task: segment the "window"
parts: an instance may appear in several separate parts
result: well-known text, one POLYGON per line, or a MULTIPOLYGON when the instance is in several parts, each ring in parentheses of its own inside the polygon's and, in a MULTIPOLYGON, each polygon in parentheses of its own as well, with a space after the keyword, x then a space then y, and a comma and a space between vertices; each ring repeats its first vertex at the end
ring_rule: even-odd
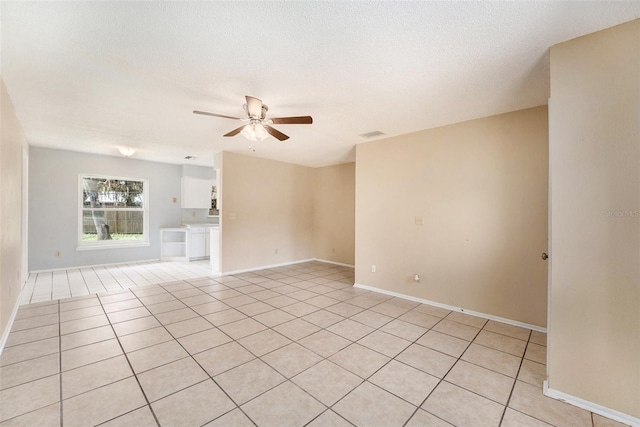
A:
POLYGON ((78 250, 120 247, 125 246, 145 246, 149 245, 148 230, 148 180, 144 179, 80 174, 79 179, 79 223, 78 250))

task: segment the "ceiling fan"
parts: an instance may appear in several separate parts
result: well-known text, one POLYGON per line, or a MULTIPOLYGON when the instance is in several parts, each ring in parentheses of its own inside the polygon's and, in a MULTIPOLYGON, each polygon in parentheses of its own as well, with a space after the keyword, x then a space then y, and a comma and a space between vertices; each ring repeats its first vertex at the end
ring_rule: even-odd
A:
POLYGON ((247 102, 242 106, 247 114, 247 118, 239 118, 220 114, 194 110, 194 114, 206 115, 211 116, 243 121, 248 123, 241 126, 223 135, 225 137, 231 137, 240 133, 248 139, 252 141, 262 140, 271 135, 283 142, 290 137, 270 126, 273 124, 312 124, 312 116, 306 116, 287 117, 273 118, 266 118, 268 107, 260 99, 249 96, 245 96, 247 102))

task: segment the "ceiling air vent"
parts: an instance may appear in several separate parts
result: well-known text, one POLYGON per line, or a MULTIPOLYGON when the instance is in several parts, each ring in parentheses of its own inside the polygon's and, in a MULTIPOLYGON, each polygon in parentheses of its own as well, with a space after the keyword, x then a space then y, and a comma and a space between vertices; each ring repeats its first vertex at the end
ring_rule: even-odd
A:
POLYGON ((358 136, 368 139, 376 137, 383 135, 385 135, 383 132, 379 131, 374 131, 362 134, 361 134, 358 136))

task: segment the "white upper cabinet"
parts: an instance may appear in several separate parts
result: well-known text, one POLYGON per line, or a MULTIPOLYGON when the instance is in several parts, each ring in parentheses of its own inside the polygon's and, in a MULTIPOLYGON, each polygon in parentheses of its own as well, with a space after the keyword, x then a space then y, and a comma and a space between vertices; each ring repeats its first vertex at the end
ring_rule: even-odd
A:
POLYGON ((214 181, 210 180, 184 176, 181 181, 182 189, 181 207, 191 209, 211 209, 211 194, 213 182, 214 181))

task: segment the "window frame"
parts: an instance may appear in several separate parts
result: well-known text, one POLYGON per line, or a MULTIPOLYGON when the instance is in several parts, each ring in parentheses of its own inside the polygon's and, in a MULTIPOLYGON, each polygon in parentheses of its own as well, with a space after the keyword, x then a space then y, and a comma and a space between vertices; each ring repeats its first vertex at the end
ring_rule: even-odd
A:
POLYGON ((78 178, 77 196, 78 202, 78 215, 77 242, 76 251, 108 249, 150 246, 149 235, 149 181, 147 178, 131 177, 85 173, 79 173, 78 178), (110 211, 134 211, 143 213, 143 239, 121 240, 83 241, 84 229, 84 222, 83 213, 91 210, 110 211), (142 208, 105 208, 103 207, 98 209, 88 208, 84 207, 84 187, 83 182, 85 178, 93 178, 142 182, 143 186, 143 203, 142 208))

